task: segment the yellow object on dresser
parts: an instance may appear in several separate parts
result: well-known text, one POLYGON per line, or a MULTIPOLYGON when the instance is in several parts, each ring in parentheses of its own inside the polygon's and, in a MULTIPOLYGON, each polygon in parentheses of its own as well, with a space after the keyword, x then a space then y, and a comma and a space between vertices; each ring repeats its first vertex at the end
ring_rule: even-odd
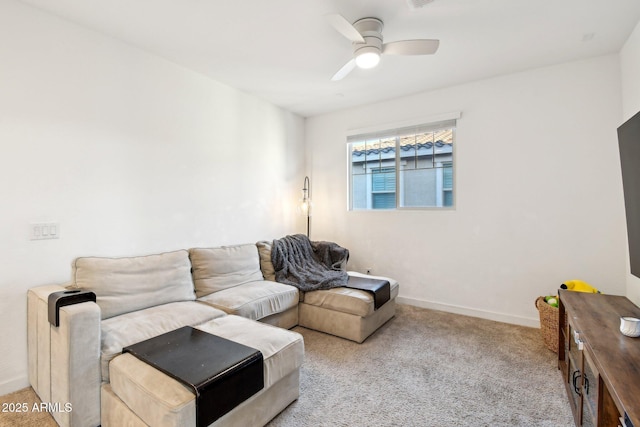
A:
POLYGON ((585 282, 581 280, 571 280, 564 282, 561 286, 562 289, 567 289, 573 291, 591 293, 601 293, 596 288, 585 282))

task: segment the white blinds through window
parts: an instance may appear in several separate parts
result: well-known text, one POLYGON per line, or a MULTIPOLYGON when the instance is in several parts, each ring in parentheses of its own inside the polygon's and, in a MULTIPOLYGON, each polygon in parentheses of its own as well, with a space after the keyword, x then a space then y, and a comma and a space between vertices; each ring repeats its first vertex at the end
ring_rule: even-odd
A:
POLYGON ((417 134, 422 134, 446 129, 455 128, 456 124, 455 118, 450 120, 445 120, 433 123, 409 126, 364 133, 360 133, 347 136, 347 143, 369 141, 391 139, 397 137, 404 137, 417 134))

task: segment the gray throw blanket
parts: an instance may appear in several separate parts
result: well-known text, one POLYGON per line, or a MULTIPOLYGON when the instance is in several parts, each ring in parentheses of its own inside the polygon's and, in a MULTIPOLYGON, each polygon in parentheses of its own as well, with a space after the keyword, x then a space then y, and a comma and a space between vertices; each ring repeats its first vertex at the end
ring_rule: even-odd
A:
POLYGON ((343 269, 349 257, 349 251, 332 242, 311 242, 306 235, 297 234, 274 240, 271 255, 272 261, 275 271, 276 281, 294 286, 303 291, 308 291, 338 287, 346 285, 349 276, 343 269))

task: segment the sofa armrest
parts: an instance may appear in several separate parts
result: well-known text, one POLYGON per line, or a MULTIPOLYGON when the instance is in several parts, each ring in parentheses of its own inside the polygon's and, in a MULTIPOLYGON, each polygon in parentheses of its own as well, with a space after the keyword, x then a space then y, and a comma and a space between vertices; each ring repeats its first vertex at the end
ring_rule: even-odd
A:
POLYGON ((100 307, 91 301, 62 307, 59 310, 59 327, 51 325, 48 319, 48 295, 65 289, 59 286, 46 286, 29 290, 28 295, 29 378, 31 383, 43 402, 58 404, 60 410, 51 414, 60 426, 96 426, 100 424, 100 387, 101 383, 100 364, 100 307))
POLYGON ((27 290, 27 338, 28 348, 29 382, 43 402, 50 402, 50 326, 48 320, 48 296, 52 293, 66 290, 63 286, 54 285, 50 286, 41 286, 27 290))

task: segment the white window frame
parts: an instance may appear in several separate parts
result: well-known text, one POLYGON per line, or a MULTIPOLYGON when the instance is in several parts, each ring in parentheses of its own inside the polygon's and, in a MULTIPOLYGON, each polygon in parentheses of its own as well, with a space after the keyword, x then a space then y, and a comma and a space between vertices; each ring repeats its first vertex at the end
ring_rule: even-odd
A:
POLYGON ((367 211, 412 210, 455 210, 457 195, 456 187, 457 183, 456 175, 457 167, 456 156, 457 150, 456 133, 457 121, 461 116, 461 112, 453 112, 423 119, 407 121, 388 125, 379 125, 367 128, 355 129, 347 132, 347 179, 348 183, 347 202, 347 210, 360 212, 367 211), (452 193, 452 206, 444 206, 443 168, 436 168, 439 172, 436 176, 440 191, 436 190, 436 206, 401 206, 401 201, 405 190, 403 184, 405 175, 401 173, 401 164, 405 162, 400 155, 395 155, 396 189, 396 207, 389 209, 373 209, 372 204, 370 182, 367 186, 367 208, 353 208, 353 178, 351 148, 351 143, 372 137, 381 138, 406 134, 432 131, 449 127, 453 129, 453 135, 454 147, 452 151, 452 176, 453 184, 451 189, 452 193))

